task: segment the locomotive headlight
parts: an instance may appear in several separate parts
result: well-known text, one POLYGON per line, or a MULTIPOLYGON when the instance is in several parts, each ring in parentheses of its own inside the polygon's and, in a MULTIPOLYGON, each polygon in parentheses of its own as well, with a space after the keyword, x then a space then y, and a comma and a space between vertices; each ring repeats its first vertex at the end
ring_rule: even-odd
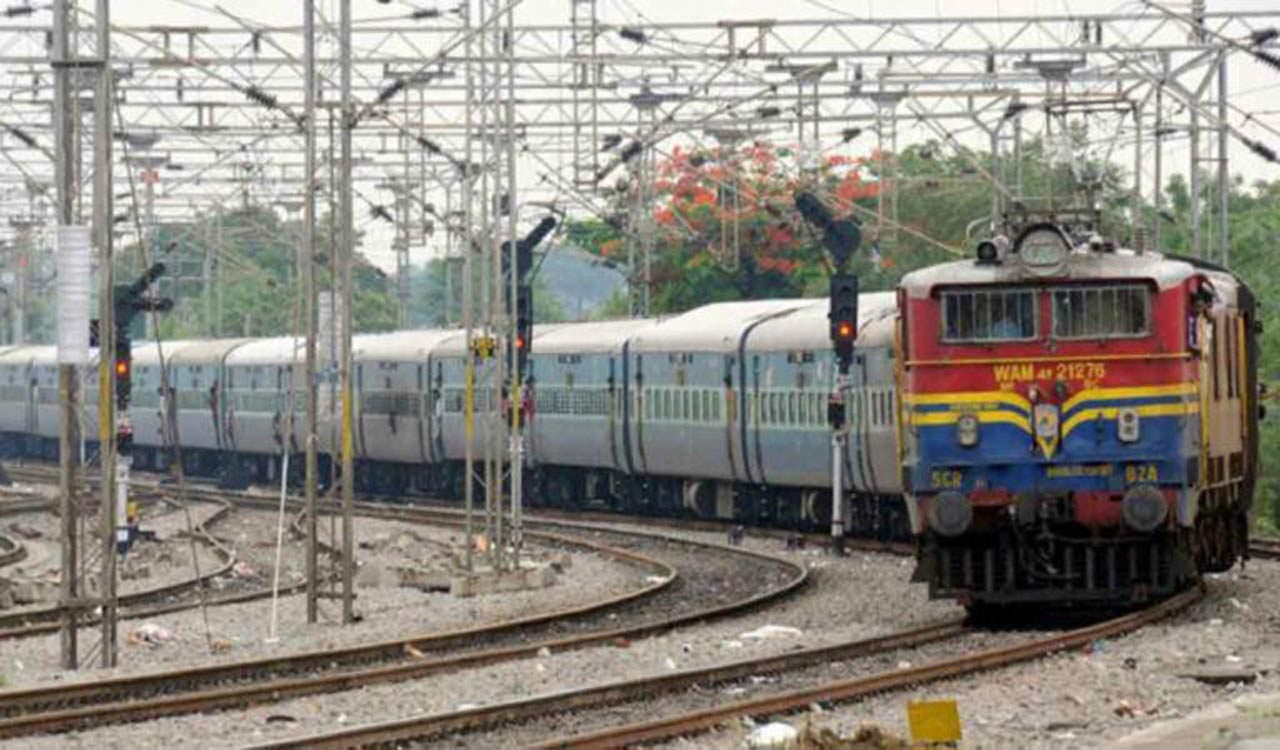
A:
POLYGON ((1125 443, 1133 443, 1138 441, 1140 437, 1140 420, 1136 410, 1131 409, 1122 409, 1118 412, 1117 419, 1117 437, 1120 442, 1125 443))
POLYGON ((957 441, 964 447, 972 447, 978 444, 979 440, 979 421, 976 415, 972 413, 965 413, 960 416, 956 424, 957 441))
POLYGON ((1125 523, 1133 529, 1144 533, 1153 531, 1163 524, 1168 514, 1168 505, 1163 494, 1152 485, 1139 485, 1130 488, 1123 497, 1121 510, 1125 523))
POLYGON ((932 529, 940 535, 948 537, 958 536, 967 530, 972 520, 972 509, 967 497, 958 492, 949 491, 938 494, 932 501, 929 511, 929 523, 932 529))
POLYGON ((1056 225, 1048 223, 1032 225, 1017 239, 1014 249, 1021 264, 1032 273, 1039 275, 1049 275, 1060 270, 1071 250, 1071 244, 1062 230, 1056 225))

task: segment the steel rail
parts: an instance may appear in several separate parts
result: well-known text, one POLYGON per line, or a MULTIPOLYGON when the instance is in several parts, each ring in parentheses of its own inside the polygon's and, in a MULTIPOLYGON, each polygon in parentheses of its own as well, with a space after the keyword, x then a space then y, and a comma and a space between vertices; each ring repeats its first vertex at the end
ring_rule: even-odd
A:
POLYGON ((817 702, 838 702, 855 700, 879 693, 917 686, 943 679, 982 672, 1037 659, 1054 653, 1082 648, 1098 639, 1118 637, 1176 614, 1200 600, 1205 588, 1197 586, 1146 609, 1097 624, 1011 647, 992 649, 909 668, 864 677, 832 682, 818 686, 730 704, 709 709, 552 740, 533 746, 539 750, 597 750, 605 748, 624 748, 640 742, 653 742, 710 730, 737 717, 775 715, 803 710, 817 702))
MULTIPOLYGON (((589 530, 718 550, 784 566, 791 573, 786 583, 727 604, 707 607, 646 624, 428 659, 424 651, 454 647, 505 632, 585 613, 603 611, 669 585, 677 578, 674 568, 643 555, 544 531, 531 531, 529 535, 549 542, 603 550, 665 572, 662 582, 601 602, 491 626, 349 648, 73 685, 0 692, 0 710, 10 718, 0 720, 0 737, 83 728, 107 723, 279 701, 291 697, 409 679, 535 655, 540 649, 565 650, 656 634, 684 624, 706 620, 749 609, 794 592, 808 581, 805 567, 768 555, 647 533, 585 527, 589 530), (378 660, 392 662, 346 670, 337 667, 378 660), (173 692, 211 683, 216 687, 178 695, 173 692), (241 682, 254 676, 266 682, 227 686, 225 682, 241 682), (291 672, 301 676, 281 678, 291 672)), ((363 515, 457 524, 456 514, 420 509, 365 505, 360 510, 363 515)), ((240 499, 244 504, 267 503, 267 499, 240 499)))
POLYGON ((662 578, 641 588, 591 603, 486 626, 423 634, 344 647, 175 670, 76 683, 0 691, 0 723, 0 737, 18 736, 27 731, 45 731, 104 723, 109 705, 119 702, 118 718, 141 718, 187 712, 187 704, 150 701, 147 706, 131 705, 138 698, 184 691, 198 691, 201 687, 250 680, 273 680, 288 674, 305 674, 304 681, 319 684, 316 673, 364 664, 410 659, 419 654, 439 650, 557 620, 596 613, 647 597, 671 585, 679 575, 673 566, 634 552, 546 534, 543 540, 583 547, 636 563, 662 578), (57 723, 36 713, 71 706, 76 708, 61 711, 57 723), (155 714, 137 710, 150 706, 155 714), (96 716, 103 721, 81 721, 96 716))
POLYGON ((8 535, 0 534, 0 567, 8 566, 21 561, 27 557, 28 551, 25 545, 8 535))
MULTIPOLYGON (((236 561, 234 552, 208 532, 205 526, 222 519, 231 511, 231 504, 224 503, 217 511, 194 529, 198 541, 210 547, 223 560, 217 567, 199 576, 123 595, 118 597, 121 607, 133 608, 207 586, 209 582, 230 572, 236 561)), ((61 610, 57 607, 40 607, 12 613, 0 614, 0 639, 23 637, 57 631, 61 610)), ((122 616, 147 616, 153 612, 145 611, 137 615, 121 612, 122 616)), ((13 512, 5 504, 0 504, 0 511, 13 512)), ((90 618, 84 624, 91 624, 98 620, 90 618)), ((187 604, 185 608, 199 605, 187 604)), ((165 613, 161 610, 153 613, 165 613)))
MULTIPOLYGON (((693 686, 723 682, 764 671, 779 671, 837 658, 868 655, 957 635, 964 630, 958 623, 945 623, 924 629, 832 647, 846 650, 840 655, 818 649, 788 654, 767 660, 755 660, 550 694, 516 701, 453 712, 432 714, 259 744, 250 750, 283 750, 287 748, 356 748, 400 745, 536 719, 547 715, 634 701, 638 698, 688 689, 693 686)), ((762 716, 803 710, 817 702, 837 702, 1018 663, 1060 651, 1081 647, 1099 638, 1118 636, 1173 614, 1199 600, 1204 592, 1198 587, 1142 611, 1024 644, 979 652, 915 667, 835 682, 712 708, 545 742, 533 747, 549 750, 626 747, 639 742, 654 742, 708 730, 743 716, 762 716)))
POLYGON ((547 714, 627 702, 638 698, 683 690, 697 685, 728 682, 756 675, 789 671, 838 660, 872 656, 894 650, 915 647, 960 636, 969 631, 960 618, 885 635, 769 656, 739 660, 724 664, 566 691, 489 706, 358 727, 338 732, 288 739, 256 746, 255 749, 356 747, 433 739, 448 734, 536 718, 547 714))

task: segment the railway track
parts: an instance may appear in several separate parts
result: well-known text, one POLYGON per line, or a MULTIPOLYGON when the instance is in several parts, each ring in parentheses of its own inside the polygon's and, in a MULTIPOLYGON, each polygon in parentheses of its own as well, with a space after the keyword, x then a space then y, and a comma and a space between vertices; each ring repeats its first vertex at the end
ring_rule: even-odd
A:
MULTIPOLYGON (((666 539, 649 533, 578 529, 611 542, 590 541, 527 524, 526 536, 550 545, 586 547, 634 562, 661 579, 637 590, 604 601, 490 626, 265 659, 90 682, 0 692, 0 738, 73 730, 101 725, 274 702, 289 698, 410 679, 534 656, 541 650, 563 651, 660 633, 678 626, 735 613, 776 600, 799 589, 808 580, 805 568, 775 557, 715 545, 666 539), (669 564, 634 549, 622 549, 618 544, 673 554, 676 549, 697 550, 697 554, 730 557, 752 572, 748 589, 724 602, 711 590, 723 582, 718 571, 701 583, 669 564), (763 574, 762 565, 776 571, 772 577, 763 574)), ((416 521, 461 523, 454 513, 442 518, 437 510, 361 506, 362 515, 416 521)))
POLYGON ((1280 539, 1258 538, 1250 539, 1249 552, 1251 558, 1258 559, 1276 560, 1280 558, 1280 539))
MULTIPOLYGON (((199 601, 190 599, 190 593, 207 586, 209 582, 230 572, 236 561, 233 551, 214 536, 207 527, 222 518, 232 510, 232 506, 224 501, 216 512, 193 530, 198 542, 211 548, 220 559, 216 567, 196 577, 119 596, 120 617, 124 619, 156 616, 199 606, 199 601)), ((17 612, 0 614, 0 639, 20 638, 56 632, 59 627, 60 610, 56 607, 41 607, 17 612)), ((0 513, 30 512, 47 509, 47 503, 42 502, 34 507, 25 507, 20 510, 8 503, 0 503, 0 513)), ((82 624, 88 626, 97 621, 93 618, 81 618, 82 624)))
MULTIPOLYGON (((453 712, 432 714, 254 745, 254 750, 297 748, 338 748, 404 746, 416 743, 431 747, 448 737, 452 746, 465 746, 464 734, 482 734, 475 746, 528 746, 528 743, 486 739, 489 732, 499 732, 505 727, 544 720, 554 723, 565 714, 648 700, 658 695, 684 692, 707 695, 710 688, 750 676, 790 670, 837 660, 868 656, 956 637, 966 632, 960 622, 948 622, 884 637, 695 670, 568 691, 453 712)), ((849 701, 880 693, 1024 662, 1056 652, 1080 648, 1100 638, 1114 638, 1177 613, 1200 599, 1204 592, 1198 587, 1144 610, 1096 624, 1006 647, 977 651, 908 668, 843 679, 730 703, 719 702, 713 707, 538 742, 532 746, 541 750, 619 748, 704 732, 744 716, 761 717, 804 710, 817 703, 849 701)), ((623 710, 615 707, 600 722, 615 725, 623 710)), ((646 714, 643 703, 630 713, 646 714)))
MULTIPOLYGON (((692 518, 670 518, 591 509, 569 511, 542 507, 525 509, 525 519, 580 523, 619 524, 663 530, 692 531, 726 534, 739 527, 743 535, 823 548, 831 543, 830 535, 824 532, 746 525, 720 520, 692 518)), ((362 493, 361 497, 371 503, 390 505, 410 503, 414 507, 461 513, 456 504, 421 494, 397 495, 383 495, 362 493)), ((890 539, 873 539, 847 536, 844 541, 846 549, 902 555, 914 554, 915 548, 913 542, 890 539)), ((57 475, 53 467, 36 464, 5 466, 11 476, 33 482, 56 482, 57 475)), ((227 497, 226 493, 204 480, 188 479, 183 492, 192 497, 227 497)), ((155 490, 170 489, 170 485, 148 483, 135 473, 134 482, 155 490)), ((278 501, 277 488, 271 488, 269 496, 278 501)))

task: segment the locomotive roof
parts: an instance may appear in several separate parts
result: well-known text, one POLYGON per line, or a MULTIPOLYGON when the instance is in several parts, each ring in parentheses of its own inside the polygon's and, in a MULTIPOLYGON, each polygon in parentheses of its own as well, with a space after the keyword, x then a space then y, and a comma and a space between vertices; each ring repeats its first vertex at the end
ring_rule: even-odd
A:
POLYGON ((634 337, 634 349, 639 352, 685 351, 690 352, 736 352, 743 331, 752 324, 772 317, 790 314, 813 303, 812 299, 768 300, 725 302, 706 305, 677 316, 663 320, 634 337))
POLYGON ((1041 278, 1028 273, 1017 265, 1016 256, 1011 256, 1002 264, 980 264, 975 260, 962 260, 932 266, 912 272, 903 278, 900 285, 913 298, 929 297, 936 287, 956 285, 986 285, 1020 283, 1044 284, 1058 281, 1128 279, 1144 279, 1155 283, 1159 289, 1165 289, 1178 284, 1200 272, 1189 263, 1152 252, 1138 254, 1128 250, 1118 250, 1112 254, 1078 250, 1068 255, 1066 273, 1060 276, 1041 278))
MULTIPOLYGON (((761 351, 826 350, 831 348, 828 314, 829 310, 829 298, 805 299, 806 304, 790 314, 768 320, 753 331, 747 340, 748 350, 761 351)), ((896 295, 891 291, 859 294, 858 319, 859 328, 857 345, 864 346, 881 344, 878 329, 867 328, 872 322, 886 318, 892 318, 896 312, 896 295)))
POLYGON ((586 353, 620 352, 626 340, 658 323, 655 319, 644 318, 586 322, 566 324, 545 332, 541 332, 541 327, 535 327, 533 354, 586 353))

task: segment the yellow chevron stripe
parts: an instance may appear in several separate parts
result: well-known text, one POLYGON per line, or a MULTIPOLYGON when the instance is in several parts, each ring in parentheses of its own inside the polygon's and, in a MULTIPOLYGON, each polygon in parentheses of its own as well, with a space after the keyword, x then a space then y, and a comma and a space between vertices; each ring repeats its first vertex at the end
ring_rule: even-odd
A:
POLYGON ((914 413, 910 417, 912 426, 942 426, 955 424, 964 413, 972 413, 978 420, 980 424, 1006 423, 1011 424, 1029 433, 1031 429, 1029 418, 1023 415, 1006 411, 990 410, 974 412, 962 412, 958 411, 914 413))
MULTIPOLYGON (((1179 403, 1142 405, 1134 408, 1139 417, 1181 416, 1199 413, 1199 405, 1194 402, 1179 403)), ((1112 420, 1118 418, 1118 414, 1124 407, 1101 407, 1099 408, 1085 409, 1071 416, 1063 425, 1062 434, 1066 435, 1083 422, 1090 421, 1098 418, 1112 420)))
POLYGON ((1082 391, 1069 398, 1063 405, 1062 412, 1066 413, 1081 403, 1089 401, 1190 395, 1197 393, 1197 385, 1193 382, 1184 382, 1179 384, 1160 386, 1142 386, 1094 389, 1082 391))
POLYGON ((1031 407, 1030 401, 1020 394, 1006 391, 983 391, 979 392, 967 392, 910 394, 906 399, 906 403, 913 405, 966 404, 1000 403, 1015 406, 1030 411, 1031 407))

